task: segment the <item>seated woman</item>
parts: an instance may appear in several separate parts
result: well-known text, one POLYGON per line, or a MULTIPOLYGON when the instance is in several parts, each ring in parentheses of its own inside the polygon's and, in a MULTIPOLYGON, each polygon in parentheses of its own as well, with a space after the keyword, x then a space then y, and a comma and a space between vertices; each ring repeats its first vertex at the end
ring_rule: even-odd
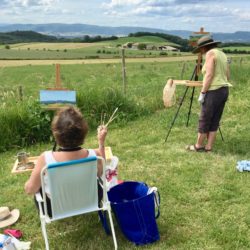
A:
MULTIPOLYGON (((60 109, 54 118, 51 126, 52 132, 57 144, 59 147, 59 151, 46 151, 41 154, 38 159, 35 167, 29 179, 25 185, 25 190, 27 194, 34 194, 39 191, 41 191, 41 183, 40 174, 44 166, 52 163, 61 162, 80 159, 93 156, 100 156, 105 158, 105 149, 104 145, 107 132, 107 128, 104 126, 100 126, 98 129, 98 134, 97 136, 99 145, 99 149, 86 149, 81 147, 84 141, 88 131, 88 126, 81 113, 78 109, 72 106, 60 109)), ((45 190, 48 207, 48 212, 51 217, 51 210, 49 196, 50 198, 50 191, 45 177, 45 190)), ((102 176, 102 167, 101 162, 98 166, 98 177, 102 176)))

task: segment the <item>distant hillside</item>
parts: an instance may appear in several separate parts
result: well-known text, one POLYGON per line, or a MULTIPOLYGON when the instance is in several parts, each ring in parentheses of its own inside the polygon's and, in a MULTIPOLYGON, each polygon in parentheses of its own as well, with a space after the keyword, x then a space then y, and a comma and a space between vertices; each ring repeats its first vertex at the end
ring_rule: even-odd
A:
POLYGON ((250 32, 237 31, 239 32, 231 33, 216 33, 213 35, 214 39, 225 42, 235 42, 242 43, 250 42, 250 32))
POLYGON ((88 35, 95 36, 93 35, 110 36, 114 35, 119 36, 125 36, 130 33, 134 33, 139 31, 156 32, 166 32, 166 31, 159 29, 148 28, 140 27, 112 27, 92 25, 82 24, 69 24, 53 23, 48 24, 14 24, 0 25, 0 31, 4 32, 8 32, 18 30, 30 30, 41 33, 55 35, 53 36, 74 37, 80 37, 86 35, 88 35))
MULTIPOLYGON (((141 27, 129 27, 125 26, 117 27, 112 27, 92 25, 80 24, 72 24, 52 23, 47 24, 0 24, 0 32, 9 32, 19 30, 30 30, 41 33, 54 36, 61 37, 82 37, 85 35, 94 36, 98 35, 103 36, 126 36, 131 33, 144 32, 159 33, 163 33, 178 36, 182 38, 189 38, 193 31, 183 30, 167 30, 151 28, 141 27)), ((223 42, 250 42, 250 32, 244 31, 239 31, 232 33, 215 33, 211 31, 215 39, 219 40, 223 42)))
POLYGON ((51 43, 66 42, 96 42, 103 41, 112 40, 112 43, 118 45, 122 45, 128 42, 139 43, 156 44, 161 45, 166 45, 166 44, 175 46, 180 47, 182 51, 188 50, 188 41, 179 37, 166 34, 162 33, 156 33, 144 32, 132 33, 127 37, 121 37, 119 38, 114 36, 110 37, 103 37, 99 36, 91 37, 86 35, 81 38, 56 38, 58 37, 44 35, 33 31, 16 31, 14 32, 0 33, 0 44, 28 43, 37 42, 47 42, 51 43))
POLYGON ((87 43, 95 42, 112 40, 116 40, 119 38, 115 36, 107 37, 95 36, 89 37, 91 36, 86 35, 80 38, 68 38, 58 37, 41 34, 37 32, 31 31, 15 31, 13 32, 0 32, 0 44, 11 44, 18 43, 39 42, 89 42, 87 43))
POLYGON ((8 44, 17 43, 36 42, 55 42, 59 39, 55 38, 57 37, 45 35, 32 31, 16 31, 14 32, 0 33, 0 44, 8 44))

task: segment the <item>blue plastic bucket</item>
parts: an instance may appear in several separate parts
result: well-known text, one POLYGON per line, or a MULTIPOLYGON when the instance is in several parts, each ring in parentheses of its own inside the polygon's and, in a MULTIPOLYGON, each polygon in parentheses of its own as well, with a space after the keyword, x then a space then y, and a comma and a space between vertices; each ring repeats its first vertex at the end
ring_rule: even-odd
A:
POLYGON ((156 217, 160 215, 155 216, 155 192, 150 193, 150 189, 145 183, 128 181, 115 186, 108 191, 108 197, 111 204, 112 209, 115 214, 116 218, 121 230, 128 240, 133 242, 138 245, 142 245, 150 243, 157 241, 160 237, 156 221, 156 217))

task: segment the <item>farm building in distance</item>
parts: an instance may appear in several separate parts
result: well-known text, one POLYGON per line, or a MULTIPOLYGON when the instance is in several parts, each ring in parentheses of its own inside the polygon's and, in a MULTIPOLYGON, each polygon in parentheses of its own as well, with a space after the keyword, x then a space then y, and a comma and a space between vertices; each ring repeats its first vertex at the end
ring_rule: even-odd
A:
POLYGON ((179 52, 180 50, 176 48, 171 46, 166 45, 164 46, 159 46, 160 51, 161 50, 168 51, 172 51, 179 52))
POLYGON ((135 42, 137 43, 128 42, 122 45, 124 46, 121 47, 135 50, 141 49, 148 50, 160 50, 169 51, 177 52, 181 51, 177 48, 167 45, 161 45, 151 44, 141 43, 135 42))

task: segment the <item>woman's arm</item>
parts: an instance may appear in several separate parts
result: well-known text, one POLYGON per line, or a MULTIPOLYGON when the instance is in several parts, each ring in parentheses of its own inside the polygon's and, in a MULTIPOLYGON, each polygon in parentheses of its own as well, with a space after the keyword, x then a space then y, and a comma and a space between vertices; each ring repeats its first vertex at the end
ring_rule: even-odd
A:
MULTIPOLYGON (((107 127, 105 126, 99 126, 97 131, 98 131, 97 135, 98 141, 98 145, 99 145, 98 149, 95 149, 95 151, 97 155, 102 157, 102 158, 106 159, 105 154, 105 141, 107 133, 107 127)), ((101 176, 103 171, 103 167, 101 162, 98 162, 98 177, 100 177, 101 176)))
POLYGON ((34 194, 39 191, 40 187, 41 187, 41 183, 40 174, 42 170, 42 169, 46 164, 45 162, 44 153, 39 156, 35 167, 33 170, 31 175, 29 179, 25 184, 25 191, 26 193, 31 195, 34 194))
POLYGON ((215 56, 213 51, 208 51, 206 55, 206 73, 203 82, 203 86, 201 91, 202 93, 206 93, 208 90, 212 82, 214 76, 215 66, 215 56))

